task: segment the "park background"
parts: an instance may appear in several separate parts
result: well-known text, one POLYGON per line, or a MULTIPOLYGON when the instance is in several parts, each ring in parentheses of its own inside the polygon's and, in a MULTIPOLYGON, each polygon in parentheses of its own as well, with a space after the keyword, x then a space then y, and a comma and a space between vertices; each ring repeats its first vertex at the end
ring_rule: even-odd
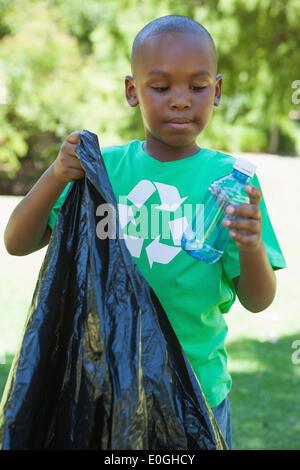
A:
POLYGON ((288 268, 277 272, 278 294, 272 306, 257 315, 249 313, 237 302, 226 317, 229 328, 227 347, 233 383, 231 395, 234 449, 300 449, 300 320, 299 265, 300 201, 299 195, 300 157, 300 50, 300 3, 296 0, 210 0, 165 0, 0 0, 0 315, 0 398, 15 353, 22 336, 23 327, 46 248, 25 257, 13 257, 6 252, 3 241, 3 233, 10 214, 16 205, 55 158, 65 137, 74 130, 87 129, 97 134, 101 146, 125 143, 135 138, 144 139, 143 129, 138 109, 130 108, 125 100, 124 79, 130 72, 131 44, 138 31, 151 20, 167 14, 183 14, 196 19, 209 30, 215 41, 219 58, 218 72, 223 74, 223 94, 220 107, 215 108, 213 119, 198 140, 200 146, 214 148, 237 156, 242 154, 257 165, 257 171, 272 222, 287 263, 288 268))

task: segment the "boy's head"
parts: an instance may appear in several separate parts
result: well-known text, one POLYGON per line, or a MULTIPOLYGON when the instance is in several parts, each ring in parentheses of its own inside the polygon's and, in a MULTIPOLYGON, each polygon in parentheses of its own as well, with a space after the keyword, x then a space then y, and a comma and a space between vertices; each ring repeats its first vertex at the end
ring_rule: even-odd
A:
POLYGON ((125 81, 127 102, 132 106, 140 106, 147 139, 165 144, 172 147, 184 147, 195 145, 196 138, 209 122, 214 106, 218 106, 221 95, 222 75, 217 75, 217 55, 213 39, 205 28, 197 22, 188 17, 177 15, 170 15, 155 20, 146 25, 137 35, 133 43, 131 62, 132 76, 127 76, 125 81))
POLYGON ((135 38, 132 46, 131 61, 131 68, 133 76, 136 74, 136 66, 140 52, 142 55, 142 46, 146 43, 148 39, 167 33, 188 33, 193 34, 201 38, 207 45, 215 61, 216 71, 217 73, 217 55, 215 45, 213 39, 208 31, 198 22, 188 17, 179 15, 169 15, 154 20, 141 29, 135 38))

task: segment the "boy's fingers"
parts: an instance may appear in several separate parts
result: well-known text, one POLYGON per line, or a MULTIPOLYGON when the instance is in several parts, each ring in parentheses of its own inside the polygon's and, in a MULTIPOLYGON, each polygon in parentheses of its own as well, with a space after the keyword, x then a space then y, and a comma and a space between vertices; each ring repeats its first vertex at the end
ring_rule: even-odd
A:
POLYGON ((258 235, 256 234, 248 234, 242 233, 234 230, 229 232, 230 237, 234 239, 237 242, 244 246, 253 246, 257 245, 258 239, 258 235))
POLYGON ((261 218, 261 214, 260 210, 256 204, 241 204, 239 205, 231 205, 226 208, 226 214, 231 215, 229 216, 240 217, 251 218, 260 220, 261 218))
POLYGON ((80 169, 82 169, 83 168, 81 164, 79 159, 76 154, 68 154, 67 156, 66 154, 65 161, 66 163, 69 168, 80 169))
POLYGON ((231 229, 235 229, 248 232, 251 233, 260 233, 261 228, 261 224, 259 220, 251 218, 252 219, 245 218, 231 219, 225 218, 223 221, 223 225, 231 229))
POLYGON ((79 158, 75 151, 77 144, 73 144, 66 141, 65 141, 62 147, 63 153, 68 156, 72 156, 77 158, 78 160, 79 158))
POLYGON ((83 169, 79 169, 71 168, 70 167, 69 172, 70 179, 74 180, 81 179, 85 176, 85 173, 83 169))
POLYGON ((78 144, 78 143, 80 139, 81 135, 80 131, 75 131, 69 135, 66 139, 66 141, 72 144, 78 144))
POLYGON ((259 205, 260 202, 262 197, 262 193, 260 189, 258 187, 250 185, 246 185, 245 188, 245 192, 250 196, 250 200, 251 204, 259 205))
POLYGON ((71 143, 67 141, 65 141, 62 146, 62 147, 67 154, 73 154, 76 148, 77 144, 71 143))

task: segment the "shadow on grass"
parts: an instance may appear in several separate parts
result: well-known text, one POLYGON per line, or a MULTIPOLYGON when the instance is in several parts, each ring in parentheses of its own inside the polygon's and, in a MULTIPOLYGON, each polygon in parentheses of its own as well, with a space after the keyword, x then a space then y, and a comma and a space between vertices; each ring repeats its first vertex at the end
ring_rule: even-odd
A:
POLYGON ((299 397, 300 383, 300 330, 298 334, 278 338, 276 342, 263 342, 250 338, 241 338, 233 342, 228 343, 227 348, 229 359, 229 368, 233 381, 232 389, 229 395, 232 413, 233 441, 234 449, 300 449, 300 402, 299 397), (297 348, 295 349, 295 340, 299 341, 297 348))

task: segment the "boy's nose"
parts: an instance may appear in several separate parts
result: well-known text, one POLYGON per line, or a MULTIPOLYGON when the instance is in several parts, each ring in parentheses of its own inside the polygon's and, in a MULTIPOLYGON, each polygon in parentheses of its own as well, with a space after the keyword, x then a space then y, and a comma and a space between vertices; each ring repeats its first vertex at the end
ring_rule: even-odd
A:
POLYGON ((188 109, 192 106, 191 105, 190 101, 187 96, 184 95, 186 94, 182 94, 178 93, 173 95, 170 100, 169 105, 171 109, 181 110, 188 109))

